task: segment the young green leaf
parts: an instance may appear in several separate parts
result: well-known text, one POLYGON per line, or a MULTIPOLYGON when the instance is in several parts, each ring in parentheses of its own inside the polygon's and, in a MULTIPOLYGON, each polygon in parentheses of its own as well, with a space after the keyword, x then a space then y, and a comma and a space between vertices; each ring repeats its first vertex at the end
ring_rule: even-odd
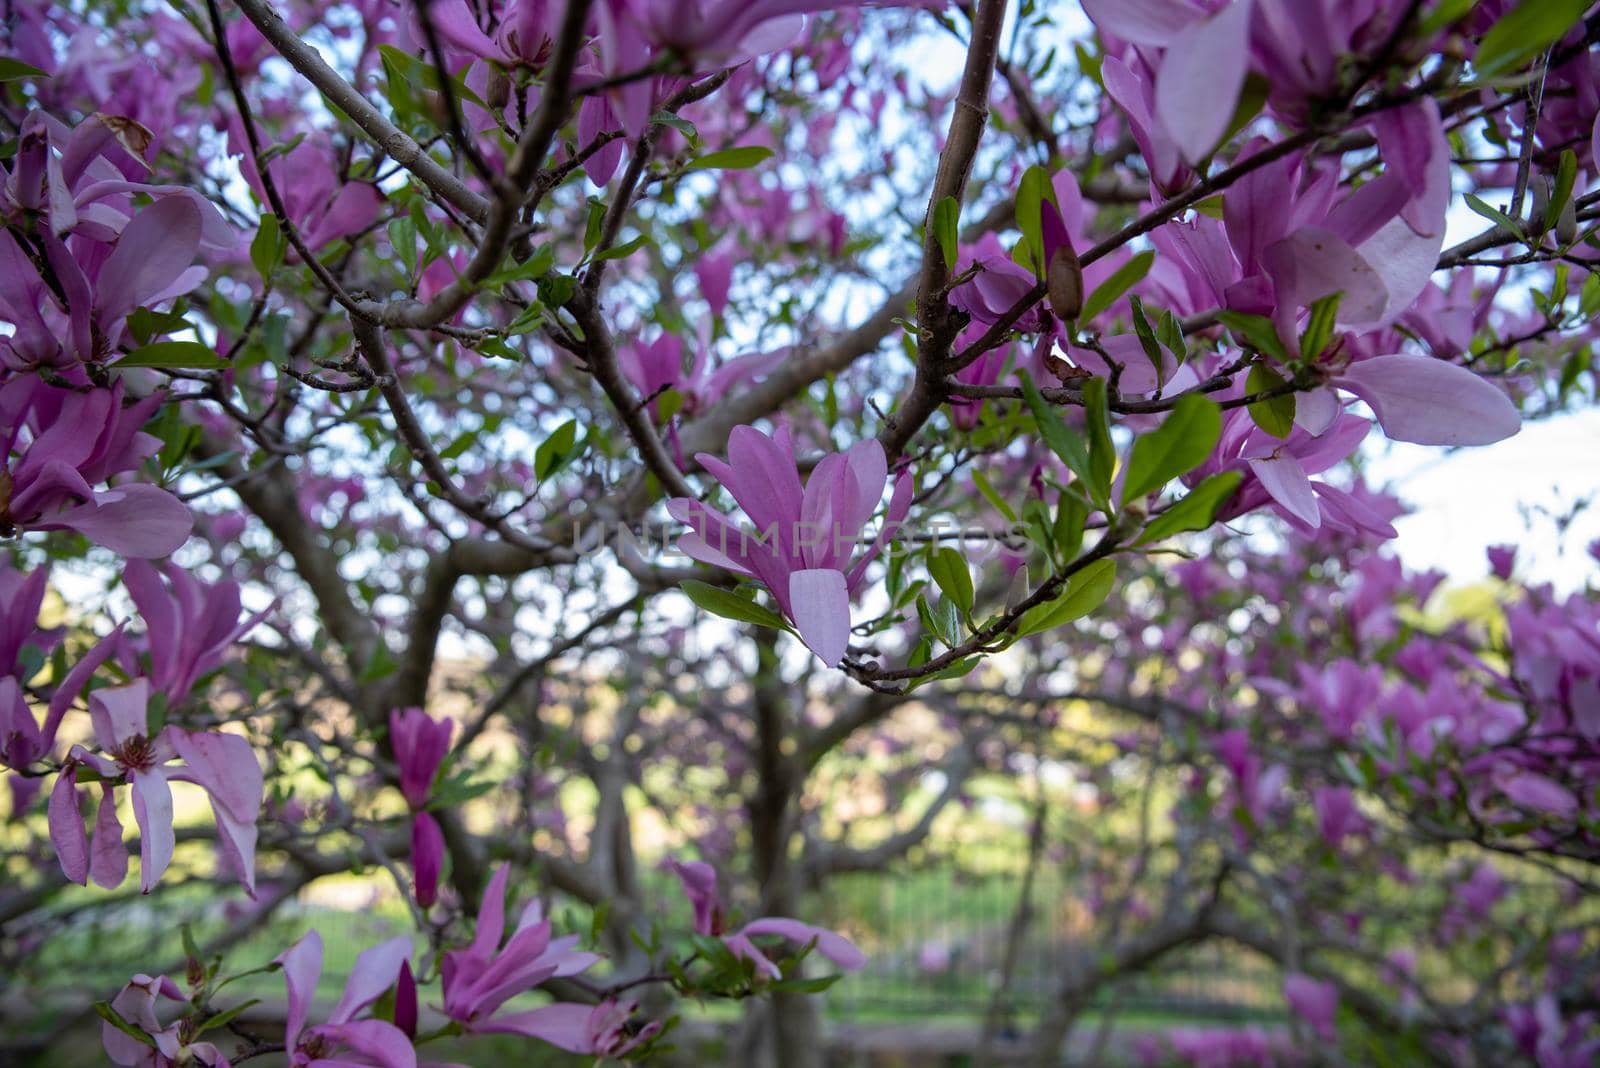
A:
POLYGON ((19 60, 8 57, 0 57, 0 82, 7 82, 26 78, 47 76, 45 71, 19 60))
MULTIPOLYGON (((1251 403, 1248 410, 1252 419, 1262 430, 1280 439, 1286 439, 1292 431, 1296 408, 1294 393, 1285 393, 1251 403)), ((1280 389, 1287 385, 1286 380, 1264 364, 1255 364, 1246 379, 1246 394, 1254 394, 1280 389)))
POLYGON ((1465 193, 1464 198, 1468 207, 1476 213, 1494 223, 1509 233, 1521 239, 1525 239, 1525 232, 1521 223, 1471 193, 1465 193))
POLYGON ((1337 292, 1316 301, 1311 305, 1308 325, 1300 340, 1300 349, 1303 360, 1313 361, 1320 355, 1332 336, 1339 305, 1342 299, 1342 292, 1337 292))
POLYGON ((685 171, 712 170, 740 170, 753 168, 773 155, 773 149, 763 146, 742 146, 711 153, 693 160, 685 167, 685 171))
POLYGON ((1082 390, 1088 440, 1089 467, 1091 476, 1088 485, 1091 498, 1100 509, 1110 514, 1110 490, 1115 471, 1116 455, 1110 433, 1106 380, 1094 377, 1083 380, 1082 390))
POLYGON ((534 467, 536 480, 542 482, 565 466, 576 455, 574 447, 578 428, 576 420, 568 420, 556 429, 536 450, 534 467))
POLYGON ((181 340, 155 342, 140 347, 116 360, 114 366, 125 368, 140 367, 174 369, 219 369, 229 367, 229 363, 218 355, 210 346, 198 342, 181 340))
POLYGON ((1217 316, 1219 321, 1228 328, 1236 340, 1282 364, 1287 364, 1291 362, 1288 352, 1278 335, 1272 320, 1264 316, 1230 311, 1220 311, 1217 316))
POLYGON ((1042 232, 1042 203, 1048 199, 1053 200, 1054 194, 1049 173, 1035 164, 1025 171, 1019 184, 1015 205, 1015 221, 1023 239, 1018 251, 1018 262, 1042 277, 1045 270, 1044 248, 1042 232))
POLYGON ((1087 484, 1091 481, 1088 446, 1076 431, 1065 423, 1044 398, 1025 371, 1019 369, 1018 375, 1022 382, 1025 400, 1033 415, 1042 438, 1075 475, 1087 484))
POLYGON ((281 230, 279 222, 275 214, 265 213, 261 216, 257 234, 250 245, 250 257, 263 281, 269 279, 275 269, 283 262, 286 252, 287 242, 281 230))
POLYGON ((1141 545, 1159 541, 1179 533, 1206 529, 1213 523, 1217 512, 1237 488, 1243 477, 1239 471, 1226 471, 1208 477, 1181 499, 1150 521, 1136 544, 1141 545))
POLYGON ((685 580, 679 585, 684 593, 701 609, 718 616, 736 621, 777 629, 787 629, 782 618, 770 610, 736 593, 696 580, 685 580))
POLYGON ((1143 350, 1156 372, 1158 386, 1164 383, 1165 376, 1160 344, 1146 315, 1141 301, 1136 295, 1129 298, 1132 309, 1134 329, 1143 350))
POLYGON ((946 196, 935 205, 932 219, 934 236, 940 247, 947 272, 954 272, 959 254, 959 204, 954 197, 946 196))
POLYGON ((1145 251, 1137 254, 1102 283, 1085 301, 1080 317, 1084 321, 1091 320, 1111 306, 1119 298, 1146 276, 1154 262, 1154 252, 1145 251))
POLYGON ((1024 613, 1017 624, 1016 635, 1020 637, 1042 632, 1083 617, 1096 609, 1106 600, 1114 586, 1116 565, 1113 559, 1103 559, 1087 565, 1070 579, 1064 591, 1052 600, 1036 606, 1024 613))
POLYGON ((1513 71, 1563 37, 1583 16, 1592 0, 1522 0, 1517 6, 1497 20, 1483 36, 1473 56, 1473 69, 1480 78, 1491 78, 1513 71))
POLYGON ((1124 503, 1138 499, 1199 466, 1209 457, 1220 436, 1222 428, 1221 411, 1214 402, 1195 392, 1182 397, 1166 418, 1155 430, 1137 437, 1132 448, 1123 487, 1124 503))
POLYGON ((1548 231, 1555 228, 1561 214, 1571 197, 1575 186, 1577 170, 1577 157, 1571 149, 1565 149, 1562 153, 1558 165, 1555 183, 1544 217, 1544 229, 1548 231))
POLYGON ((960 611, 964 616, 970 616, 973 608, 975 594, 972 579, 965 559, 953 548, 946 547, 936 550, 929 562, 929 573, 942 592, 960 611))

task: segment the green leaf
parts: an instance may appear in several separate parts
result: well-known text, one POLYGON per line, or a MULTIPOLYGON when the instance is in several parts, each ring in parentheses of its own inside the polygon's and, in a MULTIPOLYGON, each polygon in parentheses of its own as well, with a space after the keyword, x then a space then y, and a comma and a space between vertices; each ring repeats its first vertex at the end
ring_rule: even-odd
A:
POLYGON ((1465 193, 1464 197, 1467 204, 1474 212, 1494 223, 1520 239, 1525 239, 1525 232, 1521 223, 1471 193, 1465 193))
POLYGON ((1022 382, 1025 400, 1033 415, 1041 437, 1076 476, 1087 484, 1091 481, 1088 448, 1082 437, 1062 419, 1045 399, 1024 370, 1019 369, 1017 373, 1022 382))
POLYGON ((953 196, 945 196, 935 206, 932 219, 934 236, 938 243, 943 255, 946 271, 952 273, 955 269, 959 252, 959 204, 953 196))
POLYGON ((1106 381, 1098 376, 1083 380, 1082 391, 1088 438, 1089 466, 1091 476, 1088 486, 1091 498, 1102 511, 1110 515, 1110 492, 1116 464, 1116 454, 1110 434, 1106 381))
POLYGON ((0 82, 7 82, 27 78, 48 76, 45 71, 16 59, 7 57, 0 57, 0 82))
POLYGON ((1072 576, 1063 592, 1052 600, 1036 606, 1024 613, 1017 624, 1016 635, 1022 637, 1051 629, 1087 615, 1102 604, 1113 590, 1116 571, 1115 560, 1105 559, 1090 564, 1072 576))
POLYGON ((717 616, 737 621, 780 630, 788 629, 785 622, 774 612, 737 593, 696 580, 685 580, 679 585, 684 593, 701 609, 717 616))
POLYGON ((1180 366, 1186 361, 1188 353, 1184 336, 1180 322, 1170 309, 1165 309, 1157 329, 1157 337, 1173 356, 1180 366))
POLYGON ((955 605, 947 599, 941 599, 937 610, 930 606, 926 598, 920 595, 916 598, 919 618, 926 630, 933 634, 948 648, 953 648, 960 643, 961 616, 955 605))
POLYGON ((1474 54, 1473 69, 1480 78, 1491 78, 1515 70, 1563 37, 1583 16, 1592 0, 1523 0, 1517 6, 1498 20, 1483 36, 1474 54))
POLYGON ((417 233, 415 225, 409 215, 402 215, 390 220, 386 227, 391 246, 400 260, 408 276, 415 273, 417 264, 417 250, 416 245, 417 233))
POLYGON ((595 256, 593 260, 597 262, 623 258, 631 254, 649 241, 649 236, 641 234, 621 245, 614 246, 595 256))
POLYGON ((93 1004, 94 1012, 112 1026, 136 1040, 152 1048, 156 1048, 156 1040, 142 1029, 137 1027, 125 1019, 112 1008, 109 1002, 99 1001, 93 1004))
POLYGON ((1042 231, 1042 206, 1044 201, 1055 197, 1049 173, 1035 164, 1028 168, 1020 181, 1015 203, 1015 221, 1023 239, 1017 250, 1020 264, 1030 269, 1041 278, 1044 274, 1045 264, 1042 231))
POLYGON ((1316 300, 1311 306, 1308 325, 1300 340, 1300 350, 1302 358, 1308 361, 1316 361, 1331 338, 1336 319, 1338 308, 1343 296, 1341 291, 1316 300))
MULTIPOLYGON (((1257 401, 1249 405, 1249 414, 1256 425, 1269 434, 1280 439, 1286 439, 1292 431, 1296 408, 1295 397, 1291 392, 1282 395, 1257 401)), ((1246 394, 1252 394, 1280 388, 1286 385, 1286 380, 1266 365, 1258 363, 1252 367, 1246 381, 1246 394)))
POLYGON ((250 257, 263 281, 269 279, 273 272, 283 261, 286 253, 287 241, 282 232, 276 215, 268 213, 261 216, 258 232, 250 245, 250 257))
POLYGON ((588 202, 589 206, 586 220, 584 240, 584 251, 586 255, 598 244, 603 228, 604 220, 606 213, 606 205, 598 197, 591 197, 588 202))
POLYGON ((216 1028, 225 1026, 245 1011, 259 1002, 260 998, 252 998, 208 1018, 194 1031, 197 1035, 216 1028))
POLYGON ((930 682, 963 677, 984 660, 982 656, 970 656, 957 661, 931 674, 922 676, 913 681, 908 687, 908 692, 930 682))
MULTIPOLYGON (((979 491, 999 513, 1005 517, 1009 522, 1014 523, 1018 522, 1018 517, 1014 509, 1000 497, 986 477, 981 472, 974 469, 971 473, 972 481, 979 491)), ((1600 280, 1600 275, 1591 275, 1591 278, 1600 280)), ((1600 287, 1600 281, 1596 281, 1597 287, 1600 287)))
POLYGON ((1547 231, 1555 227, 1562 211, 1571 197, 1575 186, 1577 170, 1577 157, 1571 149, 1564 149, 1561 155, 1551 196, 1545 212, 1544 227, 1547 231))
POLYGON ((960 611, 964 616, 970 616, 974 603, 975 591, 966 560, 954 548, 944 547, 933 553, 929 562, 929 573, 942 592, 960 611))
POLYGON ((542 482, 566 465, 576 454, 574 448, 577 432, 577 422, 574 418, 559 426, 536 450, 534 468, 536 480, 542 482))
POLYGON ((1144 278, 1154 263, 1154 252, 1145 251, 1137 254, 1102 283, 1087 299, 1080 314, 1080 318, 1085 321, 1091 320, 1108 308, 1129 289, 1144 278))
POLYGON ((139 344, 145 344, 157 336, 192 329, 192 324, 184 316, 170 312, 158 312, 140 306, 128 318, 129 329, 139 344))
POLYGON ((1137 296, 1130 296, 1135 333, 1147 358, 1155 369, 1158 387, 1165 382, 1165 370, 1161 354, 1161 347, 1153 329, 1146 316, 1142 302, 1137 296))
POLYGON ((1218 320, 1225 325, 1240 343, 1272 358, 1281 364, 1287 364, 1291 362, 1288 352, 1278 335, 1272 320, 1264 316, 1225 310, 1217 313, 1218 320))
POLYGON ((774 154, 772 149, 762 146, 744 146, 714 152, 691 161, 684 169, 690 171, 717 169, 743 170, 754 167, 769 158, 774 154))
POLYGON ((1196 393, 1184 395, 1161 424, 1154 430, 1138 437, 1133 444, 1123 488, 1123 502, 1140 498, 1204 463, 1220 437, 1222 426, 1221 410, 1214 402, 1196 393))
POLYGON ((1470 12, 1478 0, 1441 0, 1423 20, 1418 30, 1417 39, 1421 40, 1430 38, 1439 30, 1455 22, 1470 12))
POLYGON ((1240 471, 1225 471, 1205 479, 1185 496, 1151 521, 1136 544, 1143 545, 1162 540, 1179 533, 1206 529, 1213 523, 1217 512, 1237 488, 1243 477, 1240 471))
POLYGON ((1060 558, 1069 560, 1075 558, 1081 546, 1089 510, 1087 503, 1076 493, 1069 490, 1060 494, 1051 536, 1055 551, 1060 558))
POLYGON ((142 346, 116 360, 114 366, 124 368, 141 367, 175 369, 225 369, 231 365, 215 353, 210 346, 195 341, 161 341, 142 346))

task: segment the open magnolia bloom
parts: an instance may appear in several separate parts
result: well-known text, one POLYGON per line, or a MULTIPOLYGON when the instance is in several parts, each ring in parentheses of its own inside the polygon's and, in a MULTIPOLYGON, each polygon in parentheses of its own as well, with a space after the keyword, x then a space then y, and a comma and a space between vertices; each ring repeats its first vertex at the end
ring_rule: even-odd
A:
POLYGON ((745 425, 730 433, 727 462, 702 452, 697 458, 741 506, 750 524, 743 526, 696 500, 678 497, 668 502, 668 513, 693 531, 679 540, 678 547, 692 558, 759 580, 773 595, 783 615, 792 623, 803 642, 829 667, 837 666, 848 650, 851 594, 861 586, 867 565, 877 557, 909 510, 913 487, 909 473, 898 477, 880 537, 864 553, 857 550, 863 527, 877 509, 888 474, 884 450, 874 439, 859 443, 846 452, 825 455, 802 486, 791 438, 783 427, 770 436, 745 425))
POLYGON ((818 953, 845 971, 858 971, 866 964, 866 957, 852 942, 836 932, 795 919, 776 917, 762 917, 747 923, 737 931, 725 933, 723 929, 723 908, 718 894, 716 870, 703 861, 684 862, 669 860, 667 866, 677 874, 693 909, 695 933, 720 938, 736 957, 751 962, 759 974, 774 980, 781 978, 781 970, 752 940, 753 936, 772 935, 802 946, 813 945, 818 953))
POLYGON ((126 873, 126 856, 112 792, 114 785, 131 784, 134 814, 140 830, 141 892, 150 893, 170 863, 175 846, 171 781, 199 784, 209 797, 216 820, 219 854, 253 896, 257 823, 263 796, 263 775, 249 742, 240 736, 218 732, 191 732, 170 724, 153 737, 148 736, 149 681, 141 677, 128 686, 96 690, 88 697, 99 753, 74 745, 49 800, 49 829, 64 875, 83 885, 90 876, 106 889, 119 885, 126 873), (89 766, 102 777, 102 794, 91 844, 79 812, 78 767, 89 766))

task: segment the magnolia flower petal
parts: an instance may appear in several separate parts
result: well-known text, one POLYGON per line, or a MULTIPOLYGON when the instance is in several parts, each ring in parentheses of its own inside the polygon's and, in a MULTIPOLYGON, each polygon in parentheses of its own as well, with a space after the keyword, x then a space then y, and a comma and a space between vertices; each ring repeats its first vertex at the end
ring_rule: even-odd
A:
POLYGON ((817 952, 847 971, 858 971, 866 965, 866 957, 851 941, 833 931, 790 918, 771 917, 758 919, 742 928, 745 935, 773 934, 804 945, 815 940, 817 952))
POLYGON ((88 837, 79 808, 79 798, 76 786, 76 766, 67 769, 59 774, 48 801, 47 814, 50 837, 62 870, 67 879, 80 885, 86 885, 89 868, 89 846, 88 837))
POLYGON ((103 783, 91 845, 89 873, 96 885, 108 890, 118 888, 126 878, 128 867, 128 853, 122 841, 122 826, 118 816, 113 787, 107 783, 103 783))
POLYGON ((793 620, 803 642, 829 667, 836 667, 847 652, 850 626, 850 610, 846 579, 843 573, 835 569, 814 568, 791 573, 788 590, 793 620))
POLYGON ((1236 0, 1223 10, 1183 29, 1172 41, 1162 61, 1156 85, 1156 117, 1176 143, 1187 163, 1199 163, 1219 145, 1231 122, 1247 72, 1251 0, 1236 0))
POLYGON ((1315 495, 1309 480, 1294 456, 1285 452, 1275 456, 1247 461, 1250 468, 1272 499, 1289 514, 1314 528, 1320 526, 1320 513, 1315 495))
POLYGON ((175 847, 172 796, 165 774, 159 769, 131 773, 135 817, 140 829, 141 861, 141 893, 149 893, 160 880, 171 860, 175 847))
POLYGON ((1513 436, 1521 429, 1520 413, 1510 399, 1496 387, 1462 366, 1425 356, 1400 354, 1381 356, 1353 364, 1332 383, 1365 400, 1390 439, 1429 445, 1485 445, 1513 436))
POLYGON ((320 935, 316 930, 311 930, 291 947, 273 960, 282 967, 285 981, 288 1006, 287 1010, 285 1043, 291 1050, 295 1047, 316 990, 322 967, 323 945, 320 935))
POLYGON ((363 951, 357 958, 340 1000, 328 1019, 330 1024, 343 1024, 377 999, 396 983, 402 964, 408 961, 411 951, 411 938, 399 936, 363 951))
POLYGON ((573 1053, 590 1054, 595 1052, 590 1022, 595 1008, 585 1004, 557 1003, 529 1011, 497 1015, 473 1025, 472 1030, 478 1033, 510 1033, 538 1039, 573 1053))
POLYGON ((138 483, 97 492, 95 500, 57 514, 45 522, 34 524, 38 529, 73 529, 100 545, 120 555, 137 558, 155 558, 170 554, 186 542, 193 527, 193 517, 187 506, 175 496, 153 485, 138 483))
POLYGON ((1200 11, 1185 0, 1082 0, 1084 11, 1100 31, 1134 44, 1165 46, 1179 33, 1199 17, 1200 11))

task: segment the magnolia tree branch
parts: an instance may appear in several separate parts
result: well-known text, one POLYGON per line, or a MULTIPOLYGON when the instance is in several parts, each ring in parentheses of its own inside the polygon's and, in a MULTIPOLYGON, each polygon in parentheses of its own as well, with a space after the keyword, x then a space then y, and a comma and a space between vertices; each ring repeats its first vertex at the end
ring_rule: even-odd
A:
POLYGON ((951 310, 946 289, 948 272, 935 216, 941 203, 950 199, 959 207, 964 200, 967 182, 988 121, 989 96, 1007 9, 1007 0, 981 0, 973 20, 971 41, 948 132, 924 216, 923 261, 915 295, 919 338, 916 372, 909 396, 888 420, 878 438, 891 462, 897 459, 918 428, 943 401, 943 369, 964 319, 951 310))
POLYGON ((475 221, 486 221, 490 211, 490 201, 470 188, 438 163, 412 138, 395 127, 354 87, 324 61, 316 48, 305 41, 280 17, 267 0, 235 0, 239 8, 284 59, 344 113, 393 159, 413 175, 434 194, 475 221))

